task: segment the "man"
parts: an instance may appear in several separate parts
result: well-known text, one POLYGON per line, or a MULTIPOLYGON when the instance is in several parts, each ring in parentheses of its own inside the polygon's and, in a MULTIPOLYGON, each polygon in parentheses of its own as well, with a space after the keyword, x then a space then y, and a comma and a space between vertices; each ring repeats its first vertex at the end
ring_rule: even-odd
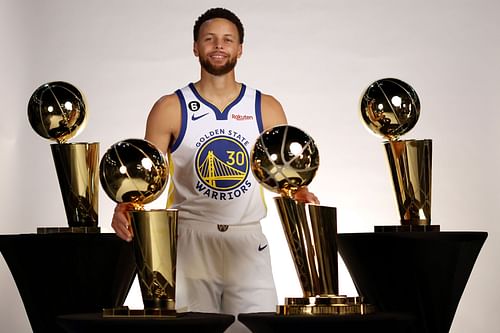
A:
MULTIPOLYGON (((249 157, 254 141, 263 130, 286 122, 285 114, 279 102, 271 96, 263 94, 235 80, 234 68, 242 53, 244 30, 239 18, 227 9, 213 8, 201 15, 195 23, 193 51, 201 66, 200 80, 158 100, 148 115, 145 139, 153 143, 163 152, 169 154, 170 167, 173 171, 170 178, 172 185, 168 200, 168 207, 179 209, 176 307, 190 311, 238 314, 246 312, 275 311, 277 300, 270 263, 269 248, 259 222, 266 214, 261 188, 251 173, 249 157)), ((126 212, 127 205, 117 205, 111 226, 122 239, 131 240, 132 236, 126 212)), ((317 198, 307 188, 297 192, 296 200, 318 203, 317 198)), ((231 332, 248 331, 238 322, 231 327, 231 332)))

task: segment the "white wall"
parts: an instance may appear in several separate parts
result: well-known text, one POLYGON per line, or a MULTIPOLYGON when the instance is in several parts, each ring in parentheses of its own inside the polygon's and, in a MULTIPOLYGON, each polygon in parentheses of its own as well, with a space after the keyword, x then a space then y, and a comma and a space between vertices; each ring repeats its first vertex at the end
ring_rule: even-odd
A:
MULTIPOLYGON (((480 255, 458 308, 452 328, 452 333, 493 332, 500 324, 496 309, 499 279, 500 226, 497 216, 500 154, 498 146, 500 122, 498 95, 500 88, 500 4, 492 0, 424 0, 419 2, 406 0, 238 1, 120 0, 0 0, 0 152, 2 157, 0 164, 0 233, 33 233, 37 226, 66 225, 64 211, 48 142, 37 136, 28 124, 25 106, 32 92, 44 82, 63 80, 77 85, 87 96, 90 114, 88 126, 80 136, 72 141, 100 141, 102 154, 113 143, 123 138, 143 136, 145 119, 152 104, 158 97, 198 78, 198 64, 192 53, 192 26, 196 17, 209 7, 226 6, 238 14, 247 28, 244 55, 238 66, 238 79, 278 98, 286 109, 290 123, 301 127, 314 137, 320 149, 321 166, 311 188, 325 204, 338 207, 339 232, 371 232, 374 225, 397 223, 398 218, 388 171, 380 140, 362 126, 358 111, 359 96, 367 85, 379 78, 395 77, 410 83, 420 96, 422 106, 420 122, 405 138, 432 138, 434 143, 433 170, 433 222, 446 230, 480 230, 489 232, 489 237, 480 255)), ((270 215, 263 223, 270 240, 279 298, 300 294, 298 282, 289 278, 295 274, 273 203, 269 200, 270 215)), ((30 328, 22 303, 5 261, 0 258, 0 280, 3 296, 0 302, 1 332, 29 332, 30 328)), ((113 203, 100 191, 100 224, 104 232, 109 232, 113 203)), ((343 268, 340 282, 342 291, 350 295, 355 293, 352 283, 343 268)))

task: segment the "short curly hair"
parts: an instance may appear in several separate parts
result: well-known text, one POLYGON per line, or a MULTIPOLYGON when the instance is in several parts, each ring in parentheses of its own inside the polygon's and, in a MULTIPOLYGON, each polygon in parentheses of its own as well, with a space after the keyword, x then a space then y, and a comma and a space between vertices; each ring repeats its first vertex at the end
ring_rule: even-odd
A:
POLYGON ((196 42, 198 40, 200 28, 203 23, 209 20, 216 18, 221 18, 226 19, 233 23, 237 28, 239 36, 239 42, 243 44, 244 36, 244 29, 242 24, 240 20, 234 13, 227 9, 223 8, 210 8, 206 12, 199 16, 194 25, 193 32, 194 41, 196 42))

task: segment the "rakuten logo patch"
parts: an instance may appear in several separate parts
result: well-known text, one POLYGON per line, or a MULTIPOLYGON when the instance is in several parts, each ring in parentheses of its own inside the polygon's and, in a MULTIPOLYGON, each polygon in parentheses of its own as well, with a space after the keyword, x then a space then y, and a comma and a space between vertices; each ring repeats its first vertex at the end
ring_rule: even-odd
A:
POLYGON ((233 114, 231 115, 232 119, 234 119, 240 121, 252 120, 255 118, 251 115, 243 115, 233 114))

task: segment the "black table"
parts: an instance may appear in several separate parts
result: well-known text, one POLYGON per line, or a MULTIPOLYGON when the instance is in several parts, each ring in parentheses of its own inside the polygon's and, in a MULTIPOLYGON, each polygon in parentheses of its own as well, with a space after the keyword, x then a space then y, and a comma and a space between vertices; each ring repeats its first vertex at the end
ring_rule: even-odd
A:
POLYGON ((396 333, 417 333, 414 324, 414 317, 408 314, 394 313, 374 313, 366 315, 334 315, 330 316, 326 315, 315 316, 305 315, 292 315, 288 316, 278 315, 274 313, 248 313, 248 314, 238 314, 238 320, 244 324, 254 333, 271 333, 275 332, 300 333, 310 332, 321 333, 331 332, 340 333, 364 333, 373 332, 396 333))
POLYGON ((20 235, 0 235, 0 249, 10 270, 21 296, 33 332, 65 332, 56 324, 56 317, 63 314, 101 311, 104 308, 121 306, 126 298, 135 276, 135 262, 132 245, 120 239, 113 234, 22 234, 20 235))
POLYGON ((197 333, 201 332, 206 333, 222 333, 233 323, 235 319, 233 315, 202 313, 194 313, 190 312, 176 318, 162 317, 136 317, 132 318, 124 317, 102 317, 102 313, 88 313, 59 316, 58 321, 59 325, 64 328, 66 332, 71 333, 113 333, 111 332, 122 333, 136 332, 159 333, 197 333))
POLYGON ((415 315, 418 332, 427 333, 445 333, 449 332, 457 307, 478 255, 487 237, 487 232, 382 232, 378 233, 338 234, 338 249, 360 295, 364 296, 366 302, 374 304, 379 310, 389 312, 406 312, 415 315))

